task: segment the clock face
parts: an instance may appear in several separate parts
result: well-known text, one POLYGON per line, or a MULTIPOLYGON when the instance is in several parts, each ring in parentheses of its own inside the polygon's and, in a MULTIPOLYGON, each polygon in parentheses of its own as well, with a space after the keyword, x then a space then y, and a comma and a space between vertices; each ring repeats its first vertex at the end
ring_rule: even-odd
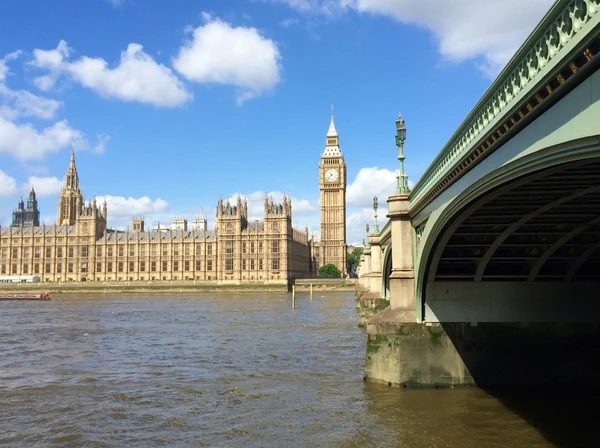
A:
POLYGON ((325 180, 329 182, 334 182, 338 179, 339 175, 338 170, 334 169, 328 169, 325 173, 325 180))

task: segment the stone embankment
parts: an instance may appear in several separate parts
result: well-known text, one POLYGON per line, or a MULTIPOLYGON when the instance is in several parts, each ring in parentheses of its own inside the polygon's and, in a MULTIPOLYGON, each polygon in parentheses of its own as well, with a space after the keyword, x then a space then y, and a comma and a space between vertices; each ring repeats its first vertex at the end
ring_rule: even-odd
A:
POLYGON ((138 282, 74 282, 40 283, 20 283, 0 284, 0 291, 34 292, 47 291, 53 294, 97 294, 158 293, 195 293, 226 291, 245 292, 280 292, 289 290, 286 284, 245 284, 237 285, 233 284, 203 283, 158 281, 150 282, 140 281, 138 282))
POLYGON ((357 287, 356 279, 298 279, 294 281, 296 291, 309 291, 312 286, 313 291, 355 291, 357 287))
MULTIPOLYGON (((0 292, 14 291, 21 293, 38 293, 46 290, 52 294, 98 294, 157 293, 195 293, 228 291, 235 292, 282 292, 289 291, 291 287, 284 283, 276 284, 258 283, 248 283, 240 284, 211 282, 181 281, 124 281, 120 282, 64 282, 32 283, 0 283, 0 292)), ((295 281, 297 291, 310 290, 312 284, 313 291, 354 291, 356 287, 354 280, 338 279, 304 279, 295 281)))

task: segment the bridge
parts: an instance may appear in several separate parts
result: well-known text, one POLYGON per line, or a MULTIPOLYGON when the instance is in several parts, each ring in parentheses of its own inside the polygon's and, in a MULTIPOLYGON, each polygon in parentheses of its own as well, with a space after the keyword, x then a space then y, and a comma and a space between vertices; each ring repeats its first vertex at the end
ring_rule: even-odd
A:
POLYGON ((389 306, 369 319, 366 377, 391 384, 412 385, 521 385, 545 383, 599 383, 596 372, 600 364, 595 355, 600 337, 600 103, 600 0, 557 0, 442 149, 409 193, 403 168, 404 121, 396 121, 401 165, 397 194, 387 198, 389 221, 380 229, 375 225, 359 268, 360 283, 370 292, 364 298, 385 300, 389 306))

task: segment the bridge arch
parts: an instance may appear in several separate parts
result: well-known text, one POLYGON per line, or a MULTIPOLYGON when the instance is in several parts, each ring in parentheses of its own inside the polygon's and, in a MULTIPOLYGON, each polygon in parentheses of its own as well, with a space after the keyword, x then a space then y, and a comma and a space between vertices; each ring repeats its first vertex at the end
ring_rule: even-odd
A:
MULTIPOLYGON (((507 320, 508 308, 522 311, 524 306, 548 308, 547 313, 529 313, 537 320, 554 320, 560 307, 548 307, 548 302, 557 301, 560 294, 588 296, 600 270, 600 143, 598 138, 585 138, 546 148, 507 164, 478 180, 447 204, 433 223, 423 244, 417 276, 417 297, 424 320, 447 320, 482 321, 507 320), (515 305, 495 307, 499 302, 489 302, 505 296, 522 302, 515 305), (457 300, 469 303, 462 315, 458 314, 457 300), (445 300, 453 300, 454 306, 443 306, 445 300), (478 308, 473 300, 485 297, 478 308), (542 299, 555 296, 546 303, 542 299)), ((600 317, 600 305, 592 305, 596 317, 600 317)))
POLYGON ((389 300, 391 296, 390 289, 390 278, 392 271, 392 248, 391 244, 387 244, 384 249, 382 264, 382 296, 389 300))

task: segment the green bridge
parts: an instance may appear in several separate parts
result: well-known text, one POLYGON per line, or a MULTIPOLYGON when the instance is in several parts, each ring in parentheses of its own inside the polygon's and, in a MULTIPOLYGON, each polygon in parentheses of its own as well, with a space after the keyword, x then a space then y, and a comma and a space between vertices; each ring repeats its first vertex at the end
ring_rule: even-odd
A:
MULTIPOLYGON (((360 265, 360 283, 369 292, 362 299, 365 304, 383 303, 387 308, 369 318, 366 377, 395 384, 420 386, 435 385, 522 385, 552 383, 600 383, 596 372, 600 365, 595 355, 600 339, 600 77, 600 0, 557 0, 449 140, 410 193, 402 167, 396 195, 387 198, 389 221, 379 230, 376 225, 360 265)), ((403 163, 404 122, 397 120, 401 167, 403 163)))

